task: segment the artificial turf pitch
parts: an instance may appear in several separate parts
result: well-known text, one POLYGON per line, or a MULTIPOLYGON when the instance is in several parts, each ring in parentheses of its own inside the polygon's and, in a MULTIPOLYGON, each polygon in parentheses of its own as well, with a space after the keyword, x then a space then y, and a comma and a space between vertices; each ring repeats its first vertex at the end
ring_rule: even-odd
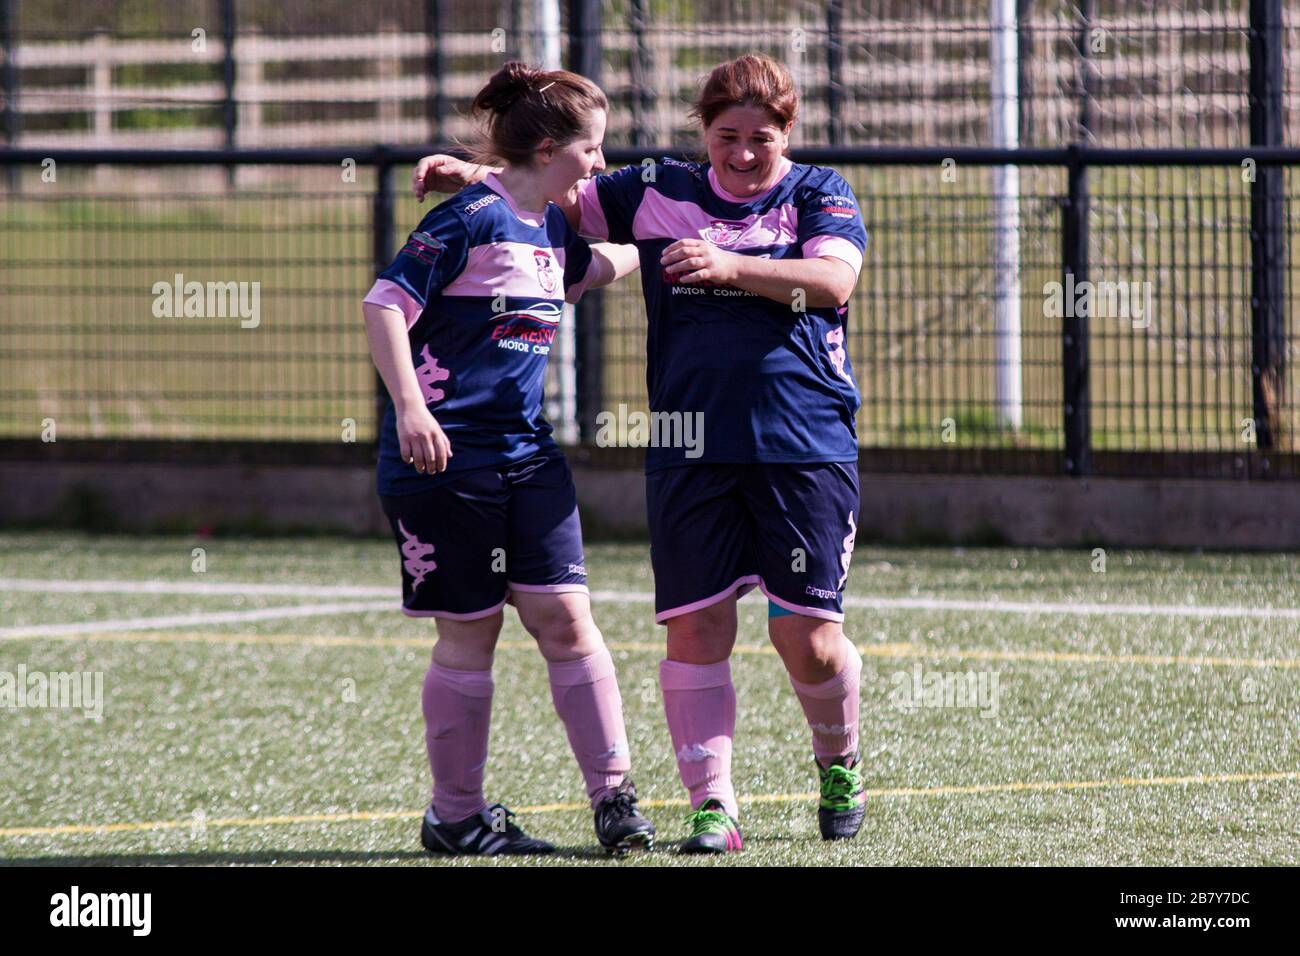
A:
POLYGON ((739 704, 733 768, 747 850, 722 858, 682 858, 674 853, 686 811, 656 686, 663 636, 644 597, 652 585, 645 544, 598 544, 587 547, 596 618, 617 659, 638 789, 660 833, 657 851, 612 863, 597 849, 579 775, 551 704, 543 662, 509 608, 495 667, 496 692, 487 780, 489 798, 515 809, 524 828, 562 848, 546 859, 439 860, 422 853, 416 833, 429 788, 419 696, 434 626, 396 612, 396 556, 389 541, 319 538, 91 537, 67 533, 0 534, 0 672, 102 672, 104 717, 96 722, 75 709, 0 710, 0 863, 553 865, 1096 864, 1300 864, 1300 556, 1109 551, 1104 573, 1092 551, 857 547, 847 593, 881 602, 847 609, 846 632, 863 651, 862 742, 871 800, 857 840, 829 845, 818 838, 809 733, 779 660, 765 640, 765 604, 745 600, 733 670, 739 704), (967 672, 985 688, 975 707, 911 691, 967 672), (278 593, 200 593, 230 581, 287 586, 278 593), (331 612, 248 619, 251 611, 340 605, 331 612), (138 582, 169 581, 180 593, 147 593, 138 582), (126 581, 92 590, 68 581, 126 581), (206 571, 194 572, 194 548, 203 548, 206 571), (146 619, 192 614, 161 626, 146 619))

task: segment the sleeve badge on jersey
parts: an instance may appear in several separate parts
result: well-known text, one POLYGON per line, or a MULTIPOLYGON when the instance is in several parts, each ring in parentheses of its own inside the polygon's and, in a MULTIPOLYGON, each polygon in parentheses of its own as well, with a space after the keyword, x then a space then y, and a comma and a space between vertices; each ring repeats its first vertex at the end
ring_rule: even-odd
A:
POLYGON ((553 293, 557 288, 556 276, 552 268, 552 262, 550 252, 536 248, 533 253, 540 285, 547 294, 553 293))
POLYGON ((824 195, 818 198, 817 202, 821 207, 821 211, 837 218, 854 218, 858 213, 855 202, 852 197, 837 195, 824 195))
POLYGON ((446 248, 444 243, 428 233, 417 231, 410 234, 407 242, 399 252, 399 255, 406 255, 432 266, 438 257, 446 248))

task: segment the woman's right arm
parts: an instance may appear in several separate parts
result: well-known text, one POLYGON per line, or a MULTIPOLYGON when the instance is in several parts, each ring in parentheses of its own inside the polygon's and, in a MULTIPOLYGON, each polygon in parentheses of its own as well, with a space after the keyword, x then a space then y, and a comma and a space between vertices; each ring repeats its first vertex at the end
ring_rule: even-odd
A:
POLYGON ((394 403, 396 426, 402 460, 423 473, 434 474, 446 470, 452 453, 449 440, 427 407, 413 365, 405 317, 401 311, 366 301, 363 306, 367 335, 373 360, 394 403))
POLYGON ((429 192, 454 193, 465 187, 480 182, 490 173, 501 173, 501 168, 471 163, 446 154, 434 154, 420 159, 413 170, 412 179, 412 190, 418 201, 422 202, 429 192))

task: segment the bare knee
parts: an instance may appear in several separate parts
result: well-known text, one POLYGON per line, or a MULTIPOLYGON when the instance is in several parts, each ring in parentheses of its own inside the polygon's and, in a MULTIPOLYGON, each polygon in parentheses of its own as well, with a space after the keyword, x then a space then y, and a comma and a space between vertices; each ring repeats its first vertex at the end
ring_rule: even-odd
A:
POLYGON ((503 614, 499 611, 489 616, 469 621, 458 621, 445 618, 437 619, 438 639, 433 650, 433 661, 441 666, 457 670, 489 670, 492 666, 495 649, 503 622, 503 614))
POLYGON ((800 683, 821 683, 833 677, 843 669, 848 659, 849 647, 840 623, 796 614, 769 619, 769 637, 791 676, 800 683))
POLYGON ((536 641, 545 660, 556 662, 575 660, 599 652, 603 647, 603 638, 592 617, 588 595, 580 592, 554 594, 525 592, 517 592, 514 597, 521 624, 536 641))
POLYGON ((729 658, 735 643, 737 630, 736 603, 734 598, 671 618, 667 621, 668 659, 693 664, 711 664, 729 658))

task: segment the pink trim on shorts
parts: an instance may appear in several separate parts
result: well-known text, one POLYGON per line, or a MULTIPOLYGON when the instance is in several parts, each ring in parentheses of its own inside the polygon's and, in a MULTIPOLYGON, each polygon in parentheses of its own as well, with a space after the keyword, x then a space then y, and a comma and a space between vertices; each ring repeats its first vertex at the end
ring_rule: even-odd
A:
POLYGON ((743 575, 727 587, 713 595, 697 601, 655 614, 655 624, 661 624, 673 617, 705 608, 720 602, 735 592, 738 598, 760 585, 761 580, 758 575, 743 575))
POLYGON ((780 607, 797 615, 808 616, 835 622, 843 622, 845 615, 841 612, 837 612, 824 609, 799 605, 773 595, 760 577, 759 582, 759 588, 767 598, 780 607))
POLYGON ((489 616, 501 610, 508 601, 504 597, 499 603, 490 608, 476 612, 460 613, 436 610, 432 611, 409 609, 403 605, 401 609, 406 616, 413 617, 426 617, 443 618, 458 621, 468 621, 481 619, 489 616))
POLYGON ((587 585, 576 583, 567 583, 547 585, 529 585, 516 583, 507 581, 507 586, 512 590, 527 593, 590 593, 587 585))

